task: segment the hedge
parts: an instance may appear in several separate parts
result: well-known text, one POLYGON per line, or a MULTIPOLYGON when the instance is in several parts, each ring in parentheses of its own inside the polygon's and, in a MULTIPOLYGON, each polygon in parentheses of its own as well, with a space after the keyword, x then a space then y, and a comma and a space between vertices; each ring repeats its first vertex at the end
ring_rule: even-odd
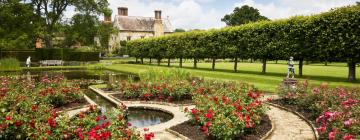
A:
POLYGON ((8 58, 10 57, 18 59, 20 61, 26 61, 27 57, 30 56, 34 62, 42 60, 54 60, 75 61, 99 61, 99 52, 81 52, 75 51, 72 49, 52 49, 40 48, 42 49, 28 50, 1 50, 0 48, 0 59, 4 58, 8 58))
POLYGON ((209 58, 213 59, 213 70, 215 66, 216 59, 229 58, 234 59, 234 70, 236 71, 238 58, 245 59, 251 58, 256 59, 261 59, 263 63, 263 73, 266 73, 266 62, 269 60, 285 60, 292 56, 300 62, 299 68, 300 76, 302 76, 302 66, 304 60, 315 61, 336 61, 347 62, 349 66, 349 81, 353 81, 356 79, 355 74, 356 63, 358 63, 360 59, 360 6, 346 6, 348 7, 337 8, 325 13, 309 16, 299 16, 281 20, 256 22, 248 24, 220 29, 204 31, 195 31, 180 33, 154 38, 149 38, 131 41, 127 42, 126 46, 129 54, 140 59, 147 58, 156 58, 159 63, 161 59, 184 58, 194 59, 194 68, 198 59, 209 58))

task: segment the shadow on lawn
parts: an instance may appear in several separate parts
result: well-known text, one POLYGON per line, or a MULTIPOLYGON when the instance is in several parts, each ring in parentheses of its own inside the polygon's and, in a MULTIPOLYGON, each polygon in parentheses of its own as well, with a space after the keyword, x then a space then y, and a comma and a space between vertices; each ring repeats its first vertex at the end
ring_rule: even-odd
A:
MULTIPOLYGON (((260 76, 273 76, 281 78, 283 78, 286 76, 286 72, 282 73, 266 72, 268 73, 264 74, 260 72, 253 71, 239 70, 237 72, 233 71, 235 70, 221 69, 222 68, 213 70, 210 68, 195 68, 187 66, 183 66, 182 68, 186 69, 195 70, 199 70, 211 72, 221 72, 232 73, 237 74, 235 73, 250 74, 260 76)), ((357 84, 355 83, 360 83, 360 80, 358 80, 354 82, 350 82, 346 81, 348 80, 347 78, 343 78, 328 76, 310 76, 304 75, 301 77, 297 77, 298 79, 305 80, 313 80, 331 82, 345 82, 352 83, 357 84)), ((160 67, 169 68, 168 66, 164 65, 160 65, 160 66, 153 64, 142 64, 144 65, 154 67, 160 67)), ((172 65, 170 68, 181 68, 178 66, 172 65)), ((139 65, 141 65, 140 63, 139 65)))

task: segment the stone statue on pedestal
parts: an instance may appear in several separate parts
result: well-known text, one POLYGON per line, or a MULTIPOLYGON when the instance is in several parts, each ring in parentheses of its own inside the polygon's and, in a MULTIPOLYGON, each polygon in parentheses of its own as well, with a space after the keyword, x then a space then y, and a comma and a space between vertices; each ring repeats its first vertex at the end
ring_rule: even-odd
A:
POLYGON ((287 77, 288 79, 291 73, 292 77, 293 79, 295 75, 295 70, 294 66, 293 57, 290 57, 289 61, 288 62, 288 70, 287 77))
POLYGON ((294 78, 295 76, 295 71, 293 57, 290 57, 289 61, 288 62, 288 72, 286 78, 284 78, 283 84, 286 86, 291 86, 295 87, 295 85, 296 85, 298 81, 294 78), (291 74, 291 79, 290 77, 291 74))

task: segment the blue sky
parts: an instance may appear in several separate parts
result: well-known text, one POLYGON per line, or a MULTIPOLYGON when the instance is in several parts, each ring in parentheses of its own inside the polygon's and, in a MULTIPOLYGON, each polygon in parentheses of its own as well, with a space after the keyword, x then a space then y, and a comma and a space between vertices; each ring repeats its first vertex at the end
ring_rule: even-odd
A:
MULTIPOLYGON (((129 11, 129 16, 141 16, 154 17, 154 10, 163 10, 163 18, 169 18, 172 24, 173 28, 196 29, 203 29, 220 28, 226 25, 220 19, 226 14, 231 13, 234 8, 240 6, 249 5, 258 9, 261 14, 271 19, 277 19, 286 18, 297 15, 309 15, 327 11, 332 8, 355 4, 356 0, 108 0, 110 4, 110 7, 113 11, 113 18, 117 13, 117 7, 128 7, 129 11)), ((69 10, 65 15, 69 18, 75 12, 69 10)))

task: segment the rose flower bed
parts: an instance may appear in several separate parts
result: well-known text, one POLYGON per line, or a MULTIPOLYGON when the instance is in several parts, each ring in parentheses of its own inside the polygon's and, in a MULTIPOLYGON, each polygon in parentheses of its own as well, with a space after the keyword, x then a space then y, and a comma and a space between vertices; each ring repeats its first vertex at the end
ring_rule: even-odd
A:
POLYGON ((145 100, 150 101, 148 100, 166 101, 171 102, 176 101, 191 100, 191 94, 197 87, 196 81, 192 82, 185 81, 161 82, 155 82, 157 83, 149 82, 135 82, 135 83, 127 81, 121 81, 117 90, 123 93, 114 97, 120 97, 118 98, 127 100, 136 99, 145 100))
POLYGON ((99 110, 94 106, 89 107, 88 111, 80 113, 80 114, 72 118, 68 118, 65 114, 57 112, 56 107, 60 107, 67 104, 82 100, 83 96, 82 92, 76 87, 72 87, 68 85, 59 77, 52 79, 45 77, 39 82, 32 80, 23 79, 11 77, 0 77, 0 130, 0 139, 83 139, 110 139, 114 138, 135 139, 140 139, 138 133, 127 127, 127 122, 124 118, 123 108, 116 109, 111 115, 106 116, 100 115, 99 110))
POLYGON ((206 135, 213 138, 218 139, 233 139, 240 136, 250 132, 259 125, 263 117, 265 117, 265 112, 267 108, 262 104, 264 103, 258 99, 261 97, 261 93, 250 86, 246 84, 240 84, 224 82, 206 82, 206 84, 202 84, 198 88, 193 95, 193 100, 197 108, 190 109, 185 107, 185 112, 187 112, 192 119, 192 123, 202 131, 206 135))
POLYGON ((191 103, 191 99, 192 95, 191 94, 199 87, 199 83, 203 83, 203 81, 192 77, 189 72, 181 69, 175 69, 165 70, 151 69, 139 74, 141 81, 134 82, 130 80, 122 81, 116 84, 111 86, 110 88, 120 92, 122 94, 113 95, 117 98, 121 100, 137 100, 156 101, 160 101, 182 103, 191 103))
POLYGON ((318 87, 312 86, 306 82, 298 84, 296 88, 284 87, 284 86, 279 89, 279 94, 283 99, 273 101, 284 106, 295 110, 302 114, 314 123, 316 124, 318 133, 319 133, 321 139, 328 139, 332 140, 336 139, 351 140, 360 139, 360 89, 358 88, 349 89, 340 87, 336 88, 330 88, 325 84, 323 84, 318 87))

